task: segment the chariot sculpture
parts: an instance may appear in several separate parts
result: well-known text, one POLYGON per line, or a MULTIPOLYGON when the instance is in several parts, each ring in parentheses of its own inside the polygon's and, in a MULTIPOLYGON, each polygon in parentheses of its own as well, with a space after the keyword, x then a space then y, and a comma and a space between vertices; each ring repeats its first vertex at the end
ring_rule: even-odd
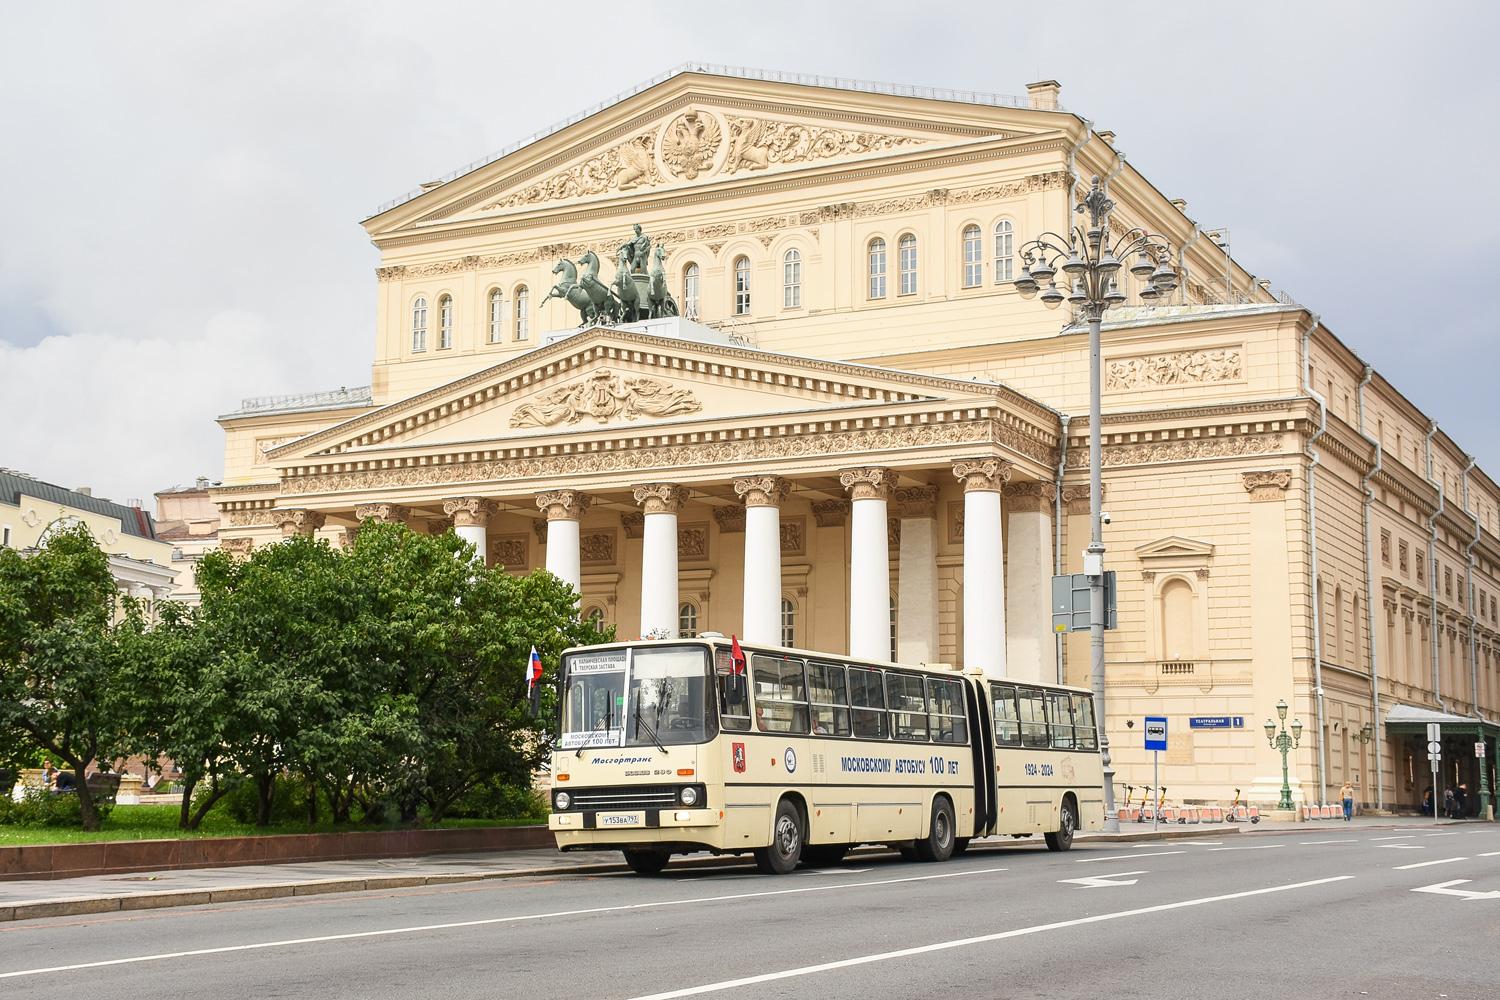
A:
POLYGON ((635 224, 633 237, 623 243, 615 254, 615 268, 612 281, 606 285, 599 277, 601 262, 594 250, 587 251, 576 262, 565 258, 558 261, 552 272, 563 276, 541 301, 545 302, 554 297, 563 299, 580 311, 580 328, 606 323, 627 323, 679 315, 679 307, 668 290, 665 270, 666 248, 660 243, 655 245, 639 224, 635 224))

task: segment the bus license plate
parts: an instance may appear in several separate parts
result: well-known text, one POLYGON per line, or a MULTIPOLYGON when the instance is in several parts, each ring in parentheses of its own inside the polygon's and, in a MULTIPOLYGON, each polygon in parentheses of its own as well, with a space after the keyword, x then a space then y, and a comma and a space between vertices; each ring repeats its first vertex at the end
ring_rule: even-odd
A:
POLYGON ((599 815, 597 822, 600 827, 612 827, 639 826, 643 825, 643 815, 639 813, 621 813, 599 815))

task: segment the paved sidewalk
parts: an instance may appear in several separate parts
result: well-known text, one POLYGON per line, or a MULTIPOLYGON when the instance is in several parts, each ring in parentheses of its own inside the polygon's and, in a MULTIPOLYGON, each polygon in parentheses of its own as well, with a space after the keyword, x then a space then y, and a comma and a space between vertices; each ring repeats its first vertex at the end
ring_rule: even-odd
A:
MULTIPOLYGON (((491 853, 443 855, 420 858, 339 861, 150 872, 35 881, 0 881, 0 921, 20 920, 335 893, 373 891, 522 877, 616 872, 626 870, 617 853, 609 852, 563 854, 557 850, 538 849, 491 853)), ((1469 822, 1405 817, 1359 817, 1352 821, 1274 822, 1196 825, 1164 825, 1153 834, 1149 824, 1124 823, 1120 834, 1080 833, 1078 842, 1141 842, 1258 833, 1362 829, 1425 828, 1469 822)), ((703 855, 676 862, 674 866, 723 864, 726 859, 703 855)), ((998 838, 975 846, 1020 845, 1027 842, 998 838)), ((884 847, 869 847, 857 852, 866 855, 889 853, 884 847)))

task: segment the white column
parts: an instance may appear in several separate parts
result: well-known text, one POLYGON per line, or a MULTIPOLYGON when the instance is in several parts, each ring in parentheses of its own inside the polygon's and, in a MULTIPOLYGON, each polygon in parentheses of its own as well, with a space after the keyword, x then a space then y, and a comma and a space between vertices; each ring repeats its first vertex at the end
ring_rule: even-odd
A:
POLYGON ((887 496, 896 476, 892 470, 880 467, 868 467, 842 471, 840 483, 850 491, 852 497, 850 568, 850 623, 849 656, 868 660, 890 661, 890 610, 887 496))
POLYGON ((1008 579, 1005 588, 1009 633, 1007 637, 1007 675, 1023 680, 1048 683, 1057 682, 1056 644, 1051 627, 1051 580, 1053 569, 1053 542, 1052 519, 1056 488, 1052 482, 1018 482, 1005 485, 1002 495, 1009 527, 1007 554, 1008 579))
POLYGON ((635 487, 633 493, 636 502, 642 505, 645 515, 642 560, 641 615, 641 636, 676 637, 679 629, 678 542, 677 515, 689 492, 686 488, 675 484, 658 483, 635 487))
POLYGON ((745 641, 780 646, 781 564, 779 505, 789 492, 790 482, 778 476, 754 476, 735 479, 734 484, 735 493, 742 498, 746 506, 744 567, 743 626, 745 641))
POLYGON ((956 461, 952 467, 954 475, 965 485, 965 504, 963 568, 964 588, 964 665, 966 669, 978 667, 988 676, 1005 676, 1007 671, 1001 488, 1010 475, 1011 463, 999 459, 987 458, 956 461))
POLYGON ((900 521, 897 610, 897 661, 904 663, 936 662, 939 657, 939 615, 936 555, 937 537, 936 505, 938 489, 932 485, 894 490, 900 521))
POLYGON ((592 505, 592 498, 587 494, 573 490, 557 490, 537 494, 535 499, 539 509, 543 511, 547 521, 546 569, 581 594, 580 518, 592 505))
POLYGON ((453 519, 454 532, 459 538, 473 545, 478 561, 488 563, 487 521, 498 511, 498 503, 494 500, 478 497, 459 497, 445 500, 443 504, 444 513, 453 519))

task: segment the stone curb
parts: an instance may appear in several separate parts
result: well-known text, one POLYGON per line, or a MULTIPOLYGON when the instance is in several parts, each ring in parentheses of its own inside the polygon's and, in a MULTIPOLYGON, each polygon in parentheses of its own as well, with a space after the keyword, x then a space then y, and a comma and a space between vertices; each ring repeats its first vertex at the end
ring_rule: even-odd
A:
MULTIPOLYGON (((234 902, 241 902, 336 893, 362 892, 552 875, 610 873, 628 870, 620 863, 579 864, 500 871, 459 872, 424 876, 397 875, 344 879, 322 879, 243 886, 43 900, 0 905, 0 922, 234 902)), ((1209 828, 1131 831, 1114 835, 1097 833, 1079 837, 1080 842, 1122 842, 1183 839, 1241 833, 1237 826, 1224 829, 1209 828)), ((680 861, 675 867, 714 866, 722 859, 710 857, 680 861)), ((871 847, 850 853, 858 857, 893 853, 884 847, 871 847)), ((990 845, 980 845, 975 852, 988 850, 990 845)))

